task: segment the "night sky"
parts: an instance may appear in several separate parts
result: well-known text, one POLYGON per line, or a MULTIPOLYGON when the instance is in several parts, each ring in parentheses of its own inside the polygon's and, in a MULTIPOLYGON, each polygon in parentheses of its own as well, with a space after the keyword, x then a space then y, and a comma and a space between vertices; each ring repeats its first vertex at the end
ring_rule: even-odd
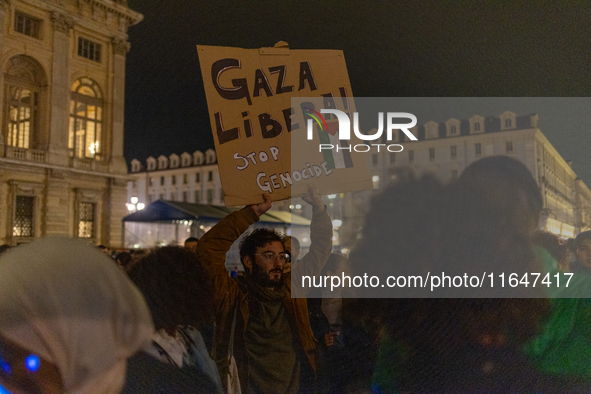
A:
POLYGON ((509 100, 496 111, 488 113, 464 110, 431 120, 441 122, 450 117, 468 117, 476 113, 483 116, 498 115, 507 109, 522 115, 535 112, 540 115, 539 127, 565 159, 573 159, 575 172, 591 187, 591 160, 587 159, 591 148, 591 100, 531 100, 524 97, 586 97, 591 91, 591 2, 565 2, 543 6, 531 3, 524 5, 510 5, 497 2, 361 1, 226 1, 220 2, 181 0, 129 0, 129 6, 144 15, 144 21, 128 30, 132 47, 127 57, 125 126, 125 156, 127 160, 201 150, 214 147, 197 53, 196 44, 250 48, 269 47, 281 40, 288 42, 291 49, 338 49, 344 51, 354 96, 363 97, 523 97, 509 100))

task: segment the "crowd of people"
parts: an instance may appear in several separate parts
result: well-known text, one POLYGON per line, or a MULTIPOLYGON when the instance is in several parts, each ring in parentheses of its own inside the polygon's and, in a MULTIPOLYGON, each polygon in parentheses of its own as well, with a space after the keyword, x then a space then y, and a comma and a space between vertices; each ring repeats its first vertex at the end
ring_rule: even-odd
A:
POLYGON ((571 242, 537 230, 543 203, 537 184, 521 161, 500 156, 481 159, 465 169, 460 178, 446 185, 429 175, 417 178, 410 172, 401 172, 394 183, 372 201, 360 237, 350 256, 333 252, 331 219, 320 195, 312 185, 302 199, 312 207, 309 251, 302 255, 298 240, 264 228, 248 231, 273 204, 266 193, 262 202, 229 214, 199 239, 187 238, 184 247, 169 246, 143 252, 120 251, 114 254, 72 238, 45 238, 17 247, 0 246, 0 393, 465 393, 518 393, 591 392, 591 258, 591 231, 581 233, 571 242), (507 292, 493 287, 484 297, 463 291, 444 298, 420 298, 409 290, 408 297, 389 298, 387 287, 376 294, 345 286, 306 289, 297 278, 305 276, 340 276, 366 272, 381 276, 435 272, 479 274, 506 271, 522 275, 533 272, 560 275, 575 273, 569 289, 558 286, 540 288, 540 293, 507 292), (228 274, 225 266, 226 254, 238 239, 244 274, 228 274))

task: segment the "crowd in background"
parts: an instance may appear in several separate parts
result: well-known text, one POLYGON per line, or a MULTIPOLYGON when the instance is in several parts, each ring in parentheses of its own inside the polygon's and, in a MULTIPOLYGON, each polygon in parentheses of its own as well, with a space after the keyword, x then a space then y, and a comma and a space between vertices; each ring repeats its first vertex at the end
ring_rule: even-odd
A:
POLYGON ((321 198, 313 187, 303 199, 313 207, 310 252, 300 257, 298 240, 263 228, 246 234, 239 247, 244 274, 227 274, 224 263, 228 249, 271 205, 270 197, 227 216, 200 239, 188 238, 183 246, 170 246, 146 250, 110 250, 63 238, 45 238, 20 247, 0 246, 0 389, 15 393, 298 393, 455 393, 518 393, 591 392, 591 297, 572 298, 568 295, 591 292, 591 230, 568 240, 536 230, 543 205, 538 187, 523 163, 507 157, 489 157, 471 164, 457 181, 445 185, 429 175, 417 178, 410 172, 400 173, 393 184, 373 200, 358 243, 349 257, 332 251, 332 225, 321 198), (459 273, 512 272, 521 275, 533 272, 552 274, 574 273, 570 294, 563 286, 547 287, 539 297, 505 296, 501 289, 492 289, 486 298, 470 298, 467 292, 452 298, 388 298, 363 298, 363 291, 344 287, 311 289, 306 298, 293 297, 291 275, 308 274, 339 276, 369 271, 378 276, 413 274, 418 271, 459 273))

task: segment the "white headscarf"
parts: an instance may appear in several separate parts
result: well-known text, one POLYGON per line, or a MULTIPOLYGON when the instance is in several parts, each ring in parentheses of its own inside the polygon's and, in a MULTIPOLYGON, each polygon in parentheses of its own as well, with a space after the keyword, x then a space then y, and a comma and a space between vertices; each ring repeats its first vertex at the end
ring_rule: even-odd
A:
POLYGON ((94 394, 119 393, 125 381, 126 360, 149 341, 154 330, 150 313, 142 295, 116 264, 92 246, 80 240, 50 237, 11 249, 0 257, 0 334, 53 363, 59 370, 65 390, 69 393, 94 394))

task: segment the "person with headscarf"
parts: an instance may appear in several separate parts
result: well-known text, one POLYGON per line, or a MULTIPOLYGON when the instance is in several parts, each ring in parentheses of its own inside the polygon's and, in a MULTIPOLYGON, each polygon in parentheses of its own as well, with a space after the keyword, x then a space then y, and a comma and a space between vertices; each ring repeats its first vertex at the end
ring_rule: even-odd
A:
POLYGON ((0 384, 12 393, 76 393, 85 394, 120 393, 126 378, 126 360, 149 342, 154 331, 151 316, 143 296, 127 277, 104 255, 94 247, 81 241, 63 238, 44 238, 27 245, 16 248, 0 258, 0 384))

